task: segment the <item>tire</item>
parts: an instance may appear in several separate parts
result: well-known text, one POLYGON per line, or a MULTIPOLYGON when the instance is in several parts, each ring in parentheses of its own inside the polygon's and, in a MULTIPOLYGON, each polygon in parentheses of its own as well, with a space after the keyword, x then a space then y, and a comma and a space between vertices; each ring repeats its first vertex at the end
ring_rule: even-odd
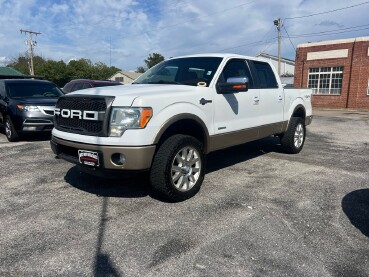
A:
POLYGON ((292 117, 289 123, 288 129, 287 130, 283 135, 281 139, 281 144, 284 149, 285 152, 290 154, 294 154, 299 153, 302 149, 305 141, 306 131, 306 127, 305 127, 303 119, 298 117, 292 117))
POLYGON ((4 127, 5 131, 5 134, 9 142, 14 142, 18 140, 19 140, 19 136, 16 130, 15 129, 13 124, 9 116, 6 116, 4 127))
POLYGON ((176 202, 185 200, 195 195, 199 190, 204 179, 206 162, 203 146, 198 140, 193 137, 185 135, 173 135, 166 140, 159 148, 154 158, 150 174, 150 179, 151 185, 155 191, 168 200, 176 202))

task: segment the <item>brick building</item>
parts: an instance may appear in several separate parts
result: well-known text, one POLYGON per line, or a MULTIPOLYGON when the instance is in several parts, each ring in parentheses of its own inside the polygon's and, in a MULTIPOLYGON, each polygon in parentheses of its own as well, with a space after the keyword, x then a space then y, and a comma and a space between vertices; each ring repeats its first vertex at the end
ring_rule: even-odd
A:
POLYGON ((314 94, 313 99, 313 106, 318 107, 341 108, 369 108, 369 37, 361 37, 359 38, 336 40, 302 44, 297 47, 294 80, 295 87, 302 88, 308 87, 313 89, 314 94))

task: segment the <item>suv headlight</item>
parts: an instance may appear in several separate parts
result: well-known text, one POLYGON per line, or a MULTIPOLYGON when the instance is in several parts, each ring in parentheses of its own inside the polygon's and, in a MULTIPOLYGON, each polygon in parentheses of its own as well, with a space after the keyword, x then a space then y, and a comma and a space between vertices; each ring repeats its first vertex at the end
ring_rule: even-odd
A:
POLYGON ((153 113, 152 108, 138 108, 118 107, 114 107, 112 111, 110 119, 110 126, 109 136, 115 137, 122 136, 125 130, 130 129, 140 129, 145 127, 151 118, 153 113))
POLYGON ((27 111, 31 112, 35 111, 39 111, 39 108, 37 106, 23 105, 17 105, 18 108, 23 111, 27 111))

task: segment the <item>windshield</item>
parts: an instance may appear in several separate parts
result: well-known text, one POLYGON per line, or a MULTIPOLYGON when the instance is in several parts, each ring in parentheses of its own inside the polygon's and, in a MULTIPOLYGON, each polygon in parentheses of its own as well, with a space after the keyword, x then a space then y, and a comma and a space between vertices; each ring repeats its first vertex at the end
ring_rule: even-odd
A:
POLYGON ((7 90, 10 98, 28 98, 55 97, 53 98, 58 97, 63 95, 63 93, 55 84, 51 83, 42 83, 44 82, 37 83, 26 82, 22 83, 8 83, 7 86, 7 90))
POLYGON ((160 63, 147 71, 136 80, 133 84, 175 84, 197 86, 208 86, 212 80, 217 69, 223 58, 215 57, 193 57, 191 58, 182 58, 167 60, 160 63))

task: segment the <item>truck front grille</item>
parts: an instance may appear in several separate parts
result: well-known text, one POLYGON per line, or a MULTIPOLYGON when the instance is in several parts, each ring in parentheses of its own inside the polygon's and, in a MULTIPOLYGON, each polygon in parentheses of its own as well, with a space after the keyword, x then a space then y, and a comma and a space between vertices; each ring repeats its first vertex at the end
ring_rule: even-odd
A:
POLYGON ((55 107, 63 111, 60 115, 54 114, 54 124, 56 129, 67 132, 85 135, 105 137, 108 136, 108 127, 111 105, 115 97, 90 96, 82 95, 76 95, 70 96, 66 95, 59 98, 59 99, 55 107), (98 120, 83 119, 83 116, 77 116, 76 113, 83 113, 84 111, 93 112, 98 112, 98 120), (72 111, 74 111, 74 115, 67 115, 72 111))

